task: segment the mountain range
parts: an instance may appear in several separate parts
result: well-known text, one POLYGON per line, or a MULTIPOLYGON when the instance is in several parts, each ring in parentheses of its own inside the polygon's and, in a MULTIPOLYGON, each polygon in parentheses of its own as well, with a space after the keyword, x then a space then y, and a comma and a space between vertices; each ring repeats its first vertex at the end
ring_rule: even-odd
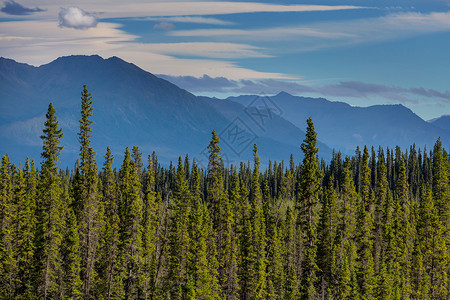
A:
POLYGON ((301 159, 300 145, 304 138, 307 117, 312 116, 318 136, 319 155, 326 160, 330 159, 333 148, 349 154, 354 153, 356 146, 407 147, 414 143, 418 146, 431 148, 439 136, 446 147, 450 140, 450 129, 448 121, 426 122, 402 105, 354 107, 342 102, 334 102, 324 99, 298 97, 282 92, 274 96, 260 95, 247 95, 222 99, 197 96, 128 62, 116 57, 105 59, 95 55, 61 57, 48 64, 36 67, 0 57, 0 153, 9 155, 14 163, 23 162, 27 156, 40 162, 41 143, 40 138, 49 101, 53 103, 64 134, 62 141, 64 148, 61 157, 61 166, 73 166, 79 151, 77 135, 80 115, 80 94, 85 83, 92 95, 94 108, 92 145, 97 154, 97 162, 102 163, 102 157, 109 145, 118 161, 123 154, 125 147, 138 146, 145 155, 155 150, 161 162, 165 164, 187 154, 202 166, 207 164, 207 147, 213 129, 219 134, 225 163, 236 163, 251 159, 253 143, 257 143, 262 162, 288 160, 291 152, 297 162, 301 159))

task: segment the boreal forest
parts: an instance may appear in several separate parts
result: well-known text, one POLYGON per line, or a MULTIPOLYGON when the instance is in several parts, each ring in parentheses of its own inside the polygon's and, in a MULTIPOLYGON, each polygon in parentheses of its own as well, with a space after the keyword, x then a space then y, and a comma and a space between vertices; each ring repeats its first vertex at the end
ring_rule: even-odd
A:
POLYGON ((213 131, 209 147, 208 167, 201 168, 187 156, 166 168, 159 163, 156 152, 145 157, 137 146, 124 149, 125 155, 118 169, 114 168, 114 158, 110 149, 91 148, 93 104, 92 96, 84 85, 81 100, 81 117, 79 121, 79 158, 72 169, 59 170, 58 159, 63 147, 59 144, 63 133, 58 122, 57 113, 50 102, 43 127, 41 162, 29 160, 18 165, 12 164, 7 154, 3 155, 0 172, 0 299, 449 299, 450 245, 449 154, 439 139, 428 149, 418 149, 413 145, 408 149, 358 148, 352 157, 335 152, 330 162, 319 159, 313 120, 307 119, 305 140, 298 142, 303 158, 302 163, 268 161, 265 169, 261 169, 257 145, 253 149, 254 161, 228 167, 222 162, 219 136, 213 131))

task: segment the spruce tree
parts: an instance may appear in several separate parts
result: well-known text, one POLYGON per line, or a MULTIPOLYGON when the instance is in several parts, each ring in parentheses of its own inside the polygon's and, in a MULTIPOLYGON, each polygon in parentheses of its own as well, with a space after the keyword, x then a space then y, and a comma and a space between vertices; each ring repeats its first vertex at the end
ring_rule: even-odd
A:
POLYGON ((138 176, 137 171, 131 158, 129 149, 126 148, 125 156, 120 170, 119 181, 119 190, 120 194, 119 207, 119 215, 120 221, 119 225, 120 239, 120 243, 119 248, 121 252, 121 261, 124 274, 123 278, 124 290, 124 298, 126 299, 138 297, 141 280, 142 252, 142 209, 143 205, 140 196, 141 185, 138 176))
POLYGON ((357 252, 358 256, 357 261, 357 273, 359 289, 362 297, 365 299, 373 299, 374 296, 375 280, 373 254, 373 219, 372 214, 371 185, 370 178, 371 172, 368 165, 369 161, 368 148, 364 147, 361 170, 360 194, 360 198, 357 209, 357 223, 356 225, 358 229, 356 237, 357 245, 357 252))
POLYGON ((38 186, 37 208, 37 218, 36 249, 34 257, 34 269, 36 273, 36 296, 43 299, 58 298, 61 292, 60 287, 60 281, 62 280, 60 246, 61 246, 64 224, 64 217, 62 209, 63 205, 61 199, 61 186, 60 178, 57 167, 60 153, 63 147, 58 145, 63 135, 62 130, 59 126, 52 103, 50 103, 48 109, 41 138, 43 141, 43 151, 41 155, 43 159, 41 165, 40 178, 38 186))
MULTIPOLYGON (((449 161, 447 155, 444 155, 445 151, 442 147, 442 143, 440 137, 436 142, 434 147, 433 154, 433 166, 432 170, 433 196, 440 219, 443 224, 448 232, 450 232, 450 191, 449 174, 448 176, 449 168, 449 161)), ((450 234, 448 233, 449 242, 450 240, 450 234)))
MULTIPOLYGON (((15 238, 16 242, 16 255, 18 271, 18 282, 16 298, 21 299, 27 299, 31 298, 33 294, 34 282, 32 270, 33 264, 33 257, 35 249, 34 240, 35 236, 36 216, 36 206, 37 172, 35 169, 34 163, 27 158, 25 168, 23 172, 24 180, 24 194, 20 203, 17 203, 17 230, 15 238)), ((18 179, 20 183, 22 180, 18 179)))
POLYGON ((80 269, 81 253, 79 237, 75 214, 71 208, 68 212, 66 226, 66 231, 63 238, 62 247, 62 260, 64 276, 64 299, 83 299, 82 288, 82 282, 80 278, 80 269))
POLYGON ((355 233, 355 227, 357 195, 355 189, 354 182, 352 178, 351 162, 349 157, 347 156, 344 163, 343 176, 341 180, 340 203, 340 220, 336 235, 335 247, 336 261, 336 275, 334 293, 336 293, 336 298, 343 299, 350 296, 353 289, 353 278, 355 274, 355 269, 356 251, 354 243, 355 233))
MULTIPOLYGON (((450 292, 448 289, 448 267, 450 263, 448 252, 448 248, 445 237, 445 228, 439 215, 439 210, 435 207, 430 189, 425 187, 422 192, 419 216, 417 227, 418 235, 418 247, 417 251, 422 257, 423 268, 426 273, 421 276, 427 276, 427 290, 429 290, 429 297, 432 299, 448 299, 450 292)), ((419 290, 423 288, 423 284, 419 280, 419 290)))
POLYGON ((112 168, 112 164, 114 158, 109 147, 107 147, 107 151, 104 157, 105 161, 103 167, 103 198, 105 205, 105 225, 101 234, 99 259, 96 268, 99 276, 97 280, 96 289, 96 293, 100 299, 100 295, 106 299, 123 299, 124 295, 124 288, 122 282, 122 278, 124 275, 124 270, 121 265, 120 261, 122 256, 120 250, 120 221, 118 207, 119 194, 114 172, 112 168))
POLYGON ((182 299, 183 293, 183 288, 188 284, 187 268, 189 260, 189 248, 192 241, 189 235, 189 220, 191 212, 191 196, 185 176, 183 162, 179 156, 173 199, 171 206, 169 237, 169 250, 167 266, 167 272, 165 280, 164 289, 167 294, 166 296, 172 299, 182 299))
POLYGON ((156 232, 158 224, 158 205, 155 190, 155 178, 153 164, 150 154, 148 160, 148 169, 147 167, 145 194, 143 206, 143 210, 142 227, 143 231, 142 240, 143 257, 142 284, 142 294, 141 298, 150 299, 155 291, 154 283, 155 279, 156 263, 156 232))
POLYGON ((96 253, 100 228, 99 206, 97 192, 97 167, 95 159, 95 153, 91 146, 92 131, 91 126, 93 122, 90 118, 93 114, 92 97, 85 84, 81 96, 81 118, 79 122, 80 161, 80 174, 81 188, 80 193, 76 199, 81 202, 77 205, 80 210, 78 212, 78 220, 80 237, 81 255, 81 278, 83 282, 83 293, 86 297, 90 297, 91 292, 96 275, 95 268, 96 253))
POLYGON ((251 291, 253 291, 252 295, 252 299, 265 299, 267 291, 266 272, 267 259, 266 258, 266 234, 265 221, 263 211, 261 190, 259 180, 259 167, 260 163, 258 155, 258 150, 256 144, 254 144, 253 157, 254 155, 254 166, 251 187, 250 206, 251 238, 252 248, 249 254, 250 262, 250 279, 249 286, 251 291))
POLYGON ((2 158, 2 164, 0 170, 0 190, 1 194, 0 205, 0 289, 2 292, 2 296, 6 299, 13 299, 14 297, 16 285, 17 262, 14 253, 14 234, 13 229, 15 218, 15 214, 14 195, 13 191, 10 160, 8 156, 4 155, 2 158))
POLYGON ((333 175, 324 193, 323 201, 321 209, 320 219, 318 227, 318 233, 319 243, 317 256, 318 266, 321 271, 321 280, 320 278, 321 289, 320 293, 326 298, 328 293, 327 292, 335 277, 335 244, 334 246, 338 223, 337 206, 337 196, 333 186, 333 175))
POLYGON ((393 250, 394 259, 392 268, 395 282, 394 283, 394 292, 397 292, 401 297, 406 298, 410 297, 411 290, 410 287, 410 269, 411 257, 413 245, 413 237, 414 233, 410 221, 410 217, 411 205, 409 197, 409 186, 407 182, 405 162, 404 162, 403 158, 400 158, 398 177, 396 184, 394 203, 393 220, 393 235, 394 237, 393 250))
POLYGON ((298 205, 300 209, 299 220, 303 234, 303 251, 302 274, 301 280, 302 294, 302 299, 313 299, 317 296, 317 292, 316 288, 318 280, 317 251, 317 210, 319 202, 319 195, 321 187, 321 182, 322 174, 319 168, 317 155, 318 151, 316 147, 317 141, 317 135, 314 129, 314 125, 310 117, 307 121, 306 137, 301 146, 304 156, 299 185, 298 205))
POLYGON ((285 264, 285 281, 283 285, 284 293, 284 297, 287 299, 294 299, 298 298, 299 294, 299 284, 296 271, 294 253, 296 241, 295 224, 295 219, 293 211, 290 206, 287 206, 286 212, 283 229, 284 229, 283 236, 283 243, 284 253, 283 253, 285 264))

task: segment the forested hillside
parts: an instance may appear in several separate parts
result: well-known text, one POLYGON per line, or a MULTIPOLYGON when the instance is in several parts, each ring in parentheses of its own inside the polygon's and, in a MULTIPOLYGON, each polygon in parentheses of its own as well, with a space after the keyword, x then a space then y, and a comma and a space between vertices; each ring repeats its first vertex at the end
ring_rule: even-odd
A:
POLYGON ((202 169, 186 155, 168 168, 161 167, 156 153, 144 156, 137 146, 124 149, 124 158, 118 171, 112 167, 114 158, 109 149, 93 149, 91 145, 93 101, 85 86, 82 94, 78 136, 80 156, 73 169, 59 170, 58 159, 63 149, 60 144, 63 133, 58 122, 57 113, 50 102, 42 134, 42 162, 27 161, 22 165, 11 164, 7 154, 3 155, 0 173, 0 299, 449 299, 450 244, 449 155, 438 138, 433 149, 416 149, 413 144, 406 153, 399 149, 357 149, 352 158, 335 152, 330 162, 318 159, 317 138, 312 119, 307 119, 305 140, 297 142, 304 158, 301 164, 270 161, 266 170, 260 169, 258 149, 254 144, 253 162, 230 167, 223 165, 219 137, 213 131, 209 147, 209 162, 206 169, 202 169), (99 171, 96 163, 104 165, 99 171))

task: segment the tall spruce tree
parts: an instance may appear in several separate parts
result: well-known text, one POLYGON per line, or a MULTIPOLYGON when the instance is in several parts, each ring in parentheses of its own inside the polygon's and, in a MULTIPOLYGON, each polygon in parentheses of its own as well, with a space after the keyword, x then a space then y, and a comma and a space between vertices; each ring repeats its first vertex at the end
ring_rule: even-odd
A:
POLYGON ((33 266, 33 257, 35 249, 34 239, 35 237, 36 215, 36 203, 37 181, 37 171, 35 170, 34 161, 30 162, 27 157, 24 171, 23 172, 25 189, 22 201, 17 206, 17 230, 15 238, 17 244, 16 247, 16 255, 18 271, 18 282, 16 296, 17 299, 30 299, 33 295, 34 282, 32 270, 33 266))
POLYGON ((361 295, 364 299, 373 299, 374 297, 375 280, 373 254, 373 220, 372 213, 373 209, 372 205, 371 182, 371 172, 369 166, 369 156, 367 147, 364 147, 361 170, 360 181, 360 197, 357 209, 357 223, 356 225, 358 229, 356 237, 357 247, 357 275, 359 288, 361 295))
POLYGON ((77 206, 80 209, 77 212, 80 237, 81 255, 81 277, 83 284, 83 293, 86 297, 90 297, 96 276, 95 271, 96 249, 97 251, 100 227, 100 222, 97 184, 97 167, 95 159, 95 153, 91 146, 92 131, 91 126, 93 122, 90 118, 93 114, 92 97, 85 84, 81 96, 81 116, 78 136, 80 144, 80 181, 81 189, 79 190, 80 194, 75 197, 79 202, 77 206))
POLYGON ((251 242, 253 245, 252 250, 249 254, 251 266, 250 267, 250 280, 249 285, 252 292, 251 299, 265 299, 267 295, 267 279, 266 268, 267 264, 266 253, 266 235, 265 220, 263 212, 263 208, 261 190, 259 179, 259 169, 260 163, 256 144, 254 144, 253 154, 254 158, 254 166, 251 184, 250 209, 251 235, 251 242))
POLYGON ((317 256, 318 265, 321 272, 320 285, 321 283, 320 293, 324 299, 330 297, 328 290, 332 288, 331 284, 332 284, 335 277, 336 262, 335 261, 335 240, 338 223, 337 204, 337 196, 333 186, 333 176, 332 176, 324 193, 323 201, 321 209, 320 219, 318 229, 319 244, 317 256))
POLYGON ((136 169, 130 155, 130 152, 127 146, 122 166, 120 170, 119 181, 119 190, 120 194, 119 207, 119 213, 120 223, 119 227, 120 237, 120 244, 119 248, 121 252, 120 262, 122 263, 123 273, 124 299, 133 299, 138 297, 140 289, 142 260, 142 210, 143 204, 140 196, 141 186, 136 169))
MULTIPOLYGON (((417 225, 418 247, 421 247, 417 250, 421 256, 423 267, 425 273, 420 274, 428 280, 427 284, 428 296, 432 299, 448 299, 450 292, 448 289, 448 268, 450 261, 448 254, 448 247, 445 236, 445 228, 441 220, 438 209, 434 206, 434 202, 430 189, 425 187, 422 192, 419 215, 419 219, 417 225)), ((423 290, 422 280, 418 284, 419 290, 423 290)))
POLYGON ((189 234, 189 220, 191 213, 191 196, 185 176, 183 163, 181 157, 179 157, 173 198, 171 205, 169 237, 169 249, 167 267, 167 272, 165 280, 164 289, 170 299, 182 299, 184 290, 188 282, 187 268, 189 259, 189 249, 191 241, 189 234))
POLYGON ((348 155, 345 159, 343 173, 341 181, 341 189, 339 194, 340 202, 340 220, 336 235, 335 247, 336 261, 336 282, 334 292, 336 298, 343 299, 350 297, 354 286, 355 265, 356 255, 356 251, 354 243, 355 236, 357 195, 355 189, 354 181, 352 179, 351 161, 348 155))
POLYGON ((41 155, 43 159, 41 165, 40 178, 38 186, 37 210, 36 247, 34 262, 35 262, 34 269, 36 273, 36 280, 35 284, 36 290, 36 297, 44 299, 53 299, 58 298, 61 293, 60 286, 60 281, 62 280, 60 247, 62 240, 64 225, 64 217, 62 209, 61 188, 61 184, 57 166, 60 154, 64 146, 59 146, 60 140, 63 136, 62 130, 59 126, 56 116, 56 112, 51 102, 48 109, 41 138, 43 141, 43 151, 41 155))
POLYGON ((124 289, 122 281, 124 274, 124 270, 121 265, 120 237, 119 198, 119 194, 114 172, 112 166, 114 158, 109 147, 107 147, 107 151, 104 157, 105 161, 103 167, 103 200, 105 204, 105 225, 101 234, 99 260, 97 263, 97 272, 99 276, 97 280, 96 289, 96 297, 108 299, 123 299, 124 295, 124 289))
POLYGON ((77 224, 75 214, 71 208, 68 212, 66 224, 66 228, 62 244, 62 258, 64 277, 64 284, 63 299, 83 299, 82 288, 82 282, 80 278, 80 257, 81 251, 77 224))
POLYGON ((449 174, 448 176, 449 168, 449 160, 442 147, 442 143, 439 137, 435 144, 432 158, 433 160, 432 178, 433 196, 440 219, 443 224, 448 232, 448 237, 450 242, 450 191, 449 174))
POLYGON ((158 224, 158 215, 159 209, 155 189, 155 179, 153 163, 150 154, 148 157, 148 165, 145 185, 145 194, 143 204, 143 208, 142 227, 143 231, 142 238, 143 259, 142 282, 141 284, 142 288, 142 293, 141 298, 146 299, 151 299, 154 294, 155 290, 154 284, 155 280, 156 262, 156 232, 158 224))
POLYGON ((2 296, 6 299, 13 299, 15 294, 17 270, 17 262, 14 253, 14 238, 13 227, 15 219, 15 208, 13 196, 13 190, 10 160, 8 156, 4 155, 2 158, 2 164, 0 170, 0 190, 1 194, 0 205, 0 288, 2 296))
POLYGON ((414 232, 410 222, 411 204, 409 196, 409 186, 407 182, 406 168, 404 160, 400 157, 398 177, 396 184, 394 203, 393 220, 393 234, 394 238, 393 249, 394 259, 392 268, 394 277, 394 292, 401 296, 403 298, 409 298, 411 293, 410 276, 411 262, 411 258, 414 242, 414 232))
POLYGON ((319 201, 319 195, 321 187, 321 179, 323 175, 319 167, 317 155, 318 151, 316 146, 317 142, 317 135, 314 129, 314 125, 311 118, 308 118, 307 123, 306 136, 304 141, 301 146, 304 156, 299 185, 298 199, 297 204, 300 209, 298 216, 303 235, 303 251, 302 274, 301 278, 302 296, 303 299, 313 299, 318 296, 316 288, 318 281, 317 251, 317 212, 319 201))

